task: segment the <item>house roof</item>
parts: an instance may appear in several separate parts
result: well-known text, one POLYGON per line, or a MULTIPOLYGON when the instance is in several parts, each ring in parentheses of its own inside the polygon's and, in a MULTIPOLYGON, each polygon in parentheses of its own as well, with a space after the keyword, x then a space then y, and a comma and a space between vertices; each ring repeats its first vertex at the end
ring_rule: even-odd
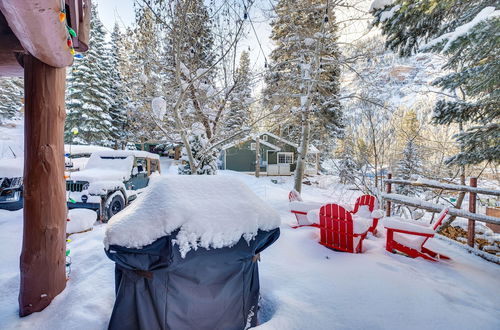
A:
MULTIPOLYGON (((298 149, 299 147, 298 145, 287 140, 281 137, 269 132, 263 132, 259 134, 259 136, 266 135, 268 135, 274 138, 292 146, 298 149)), ((311 144, 309 144, 308 153, 311 154, 319 153, 319 151, 316 147, 311 144)))
MULTIPOLYGON (((240 143, 243 143, 251 139, 255 140, 256 136, 268 135, 282 142, 294 147, 294 148, 298 149, 298 145, 291 142, 281 137, 269 132, 262 132, 258 134, 253 134, 225 145, 221 148, 224 150, 234 146, 240 143)), ((259 143, 267 146, 277 151, 281 151, 281 148, 264 140, 260 137, 259 143)), ((314 146, 310 144, 308 152, 310 154, 314 154, 319 153, 319 150, 314 146)))
MULTIPOLYGON (((223 146, 222 147, 223 150, 230 148, 238 144, 243 143, 249 140, 255 140, 256 135, 252 135, 241 139, 233 141, 232 143, 227 144, 223 146)), ((259 143, 267 146, 274 150, 279 151, 281 150, 281 148, 275 145, 265 141, 261 140, 259 140, 259 143)))

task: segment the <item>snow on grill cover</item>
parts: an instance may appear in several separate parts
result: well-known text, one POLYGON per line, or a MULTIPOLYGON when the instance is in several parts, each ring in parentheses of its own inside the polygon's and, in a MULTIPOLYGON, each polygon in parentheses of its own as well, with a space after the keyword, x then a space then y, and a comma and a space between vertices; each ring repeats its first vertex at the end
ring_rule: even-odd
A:
POLYGON ((259 288, 258 264, 255 257, 279 237, 280 216, 255 195, 241 181, 219 176, 188 176, 170 177, 153 176, 149 186, 133 204, 111 219, 106 230, 105 239, 106 255, 116 263, 115 274, 116 299, 109 325, 110 329, 244 329, 257 325, 259 288))
POLYGON ((280 226, 280 218, 278 214, 251 191, 245 184, 238 180, 220 176, 172 176, 166 177, 154 176, 149 186, 132 205, 112 218, 107 228, 104 242, 107 249, 111 245, 117 245, 130 248, 139 248, 152 243, 159 238, 169 234, 180 228, 175 241, 179 248, 183 257, 192 249, 229 247, 237 243, 242 236, 247 242, 256 236, 258 230, 268 231, 280 226))

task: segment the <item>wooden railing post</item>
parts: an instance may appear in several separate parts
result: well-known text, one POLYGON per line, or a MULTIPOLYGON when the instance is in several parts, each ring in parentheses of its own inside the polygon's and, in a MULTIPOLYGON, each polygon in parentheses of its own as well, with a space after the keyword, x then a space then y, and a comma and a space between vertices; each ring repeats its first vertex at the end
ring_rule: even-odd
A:
MULTIPOLYGON (((474 247, 475 235, 475 220, 471 219, 468 219, 468 226, 467 241, 469 246, 474 247)), ((474 213, 476 213, 476 193, 474 192, 470 192, 469 195, 469 212, 474 213)), ((470 181, 470 186, 473 187, 477 187, 477 178, 471 176, 470 181)))
MULTIPOLYGON (((389 201, 387 201, 386 208, 386 215, 387 217, 391 216, 391 202, 389 201)), ((391 193, 392 189, 392 184, 389 182, 388 182, 386 187, 386 191, 389 195, 391 193)), ((392 173, 388 173, 388 175, 387 177, 389 180, 392 179, 392 173)))

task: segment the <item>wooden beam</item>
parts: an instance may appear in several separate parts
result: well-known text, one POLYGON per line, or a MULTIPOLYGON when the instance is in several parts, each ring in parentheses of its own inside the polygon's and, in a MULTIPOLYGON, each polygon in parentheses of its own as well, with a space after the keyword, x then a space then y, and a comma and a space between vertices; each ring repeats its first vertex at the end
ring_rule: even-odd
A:
POLYGON ((19 315, 25 316, 43 309, 65 288, 66 282, 65 268, 66 232, 66 214, 64 168, 64 144, 63 140, 65 113, 64 100, 66 68, 54 68, 29 55, 24 55, 25 75, 25 148, 24 181, 24 218, 22 251, 20 259, 20 272, 19 315))
POLYGON ((67 33, 65 24, 59 21, 59 13, 61 9, 61 0, 0 0, 0 8, 7 21, 9 26, 25 50, 41 61, 51 66, 60 68, 68 66, 73 63, 73 58, 67 45, 67 33))
POLYGON ((408 180, 396 179, 387 179, 383 182, 396 184, 409 185, 419 187, 427 187, 431 188, 447 190, 452 191, 459 191, 496 196, 500 196, 500 191, 491 189, 477 188, 464 185, 449 184, 445 183, 441 183, 436 181, 434 182, 429 180, 425 182, 417 182, 408 180))

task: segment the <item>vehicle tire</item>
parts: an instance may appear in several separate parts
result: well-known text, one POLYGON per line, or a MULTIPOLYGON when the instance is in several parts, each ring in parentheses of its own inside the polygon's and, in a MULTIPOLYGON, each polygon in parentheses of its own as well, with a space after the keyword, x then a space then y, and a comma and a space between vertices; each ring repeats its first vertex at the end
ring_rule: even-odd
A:
POLYGON ((109 196, 106 202, 106 208, 107 220, 108 220, 113 216, 122 210, 125 206, 125 200, 121 192, 115 192, 109 196))

